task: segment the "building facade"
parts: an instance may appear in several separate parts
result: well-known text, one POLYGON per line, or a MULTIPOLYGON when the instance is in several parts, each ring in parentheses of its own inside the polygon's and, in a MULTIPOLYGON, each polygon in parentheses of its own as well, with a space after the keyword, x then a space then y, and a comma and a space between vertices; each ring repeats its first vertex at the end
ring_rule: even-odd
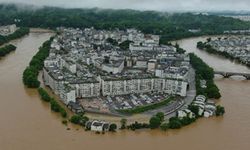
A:
POLYGON ((110 96, 121 95, 137 93, 158 92, 164 92, 170 94, 174 94, 182 96, 186 96, 186 92, 188 83, 184 81, 180 80, 165 79, 159 78, 143 78, 145 79, 140 79, 110 80, 102 79, 101 81, 102 91, 101 91, 103 96, 110 96))

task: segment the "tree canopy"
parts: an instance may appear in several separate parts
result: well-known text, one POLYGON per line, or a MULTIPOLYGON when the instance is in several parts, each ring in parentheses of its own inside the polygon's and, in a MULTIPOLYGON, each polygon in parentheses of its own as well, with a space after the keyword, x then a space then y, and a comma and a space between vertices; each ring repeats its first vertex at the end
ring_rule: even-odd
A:
POLYGON ((188 37, 209 34, 221 34, 226 30, 249 29, 250 23, 228 17, 225 17, 213 15, 207 15, 188 13, 174 13, 172 14, 163 12, 149 11, 123 10, 97 9, 99 8, 87 9, 68 9, 52 7, 45 7, 38 9, 30 9, 30 6, 24 6, 23 10, 13 4, 2 4, 0 7, 0 24, 10 24, 15 23, 19 26, 32 27, 53 28, 61 26, 70 27, 94 27, 98 29, 112 29, 117 28, 124 29, 133 27, 141 30, 146 33, 150 33, 162 35, 161 38, 161 43, 172 40, 188 37), (189 31, 189 29, 199 29, 201 32, 194 33, 189 31))

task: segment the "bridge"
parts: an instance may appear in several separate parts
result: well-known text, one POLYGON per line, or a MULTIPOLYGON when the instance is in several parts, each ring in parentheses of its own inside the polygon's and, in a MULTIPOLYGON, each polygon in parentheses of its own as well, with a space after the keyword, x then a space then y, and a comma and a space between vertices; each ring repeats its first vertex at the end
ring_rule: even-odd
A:
POLYGON ((242 76, 246 78, 248 80, 250 80, 250 73, 245 73, 233 72, 229 72, 215 71, 214 74, 217 74, 223 76, 224 78, 228 78, 232 76, 242 76))

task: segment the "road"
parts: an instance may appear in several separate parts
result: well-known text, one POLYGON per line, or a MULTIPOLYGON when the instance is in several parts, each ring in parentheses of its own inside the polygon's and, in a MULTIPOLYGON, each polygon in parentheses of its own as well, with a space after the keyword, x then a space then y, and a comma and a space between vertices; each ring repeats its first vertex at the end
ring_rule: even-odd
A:
POLYGON ((163 112, 165 115, 165 119, 168 119, 175 116, 176 115, 176 111, 184 108, 191 104, 196 95, 195 78, 195 72, 193 68, 190 69, 189 78, 189 88, 187 92, 187 96, 185 98, 178 100, 177 100, 170 104, 166 106, 160 108, 145 112, 144 114, 149 115, 153 115, 157 113, 158 112, 163 112))

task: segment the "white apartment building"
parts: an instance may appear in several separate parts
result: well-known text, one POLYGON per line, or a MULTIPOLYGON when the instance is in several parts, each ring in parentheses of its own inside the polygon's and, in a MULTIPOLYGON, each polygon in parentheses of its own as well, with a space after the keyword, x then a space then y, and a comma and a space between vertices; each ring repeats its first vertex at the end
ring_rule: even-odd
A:
POLYGON ((113 63, 108 63, 110 64, 103 63, 101 66, 102 70, 103 70, 109 73, 114 74, 121 73, 124 68, 124 61, 123 60, 121 61, 117 61, 113 63))
POLYGON ((79 98, 95 97, 101 96, 100 95, 100 83, 98 82, 94 82, 90 83, 78 83, 73 85, 73 84, 71 85, 75 87, 76 91, 76 97, 79 98))
POLYGON ((76 63, 73 62, 69 60, 66 60, 62 58, 60 58, 59 61, 59 67, 62 69, 64 67, 70 71, 71 73, 75 74, 76 72, 76 63))
POLYGON ((55 70, 51 69, 50 70, 47 68, 43 68, 43 74, 44 84, 48 86, 53 90, 55 94, 59 94, 59 91, 63 89, 63 85, 65 82, 62 74, 59 74, 61 73, 57 71, 59 70, 55 70))
POLYGON ((156 91, 161 92, 165 92, 170 94, 174 94, 182 96, 186 96, 187 84, 187 82, 175 80, 159 78, 143 78, 141 79, 119 79, 121 80, 103 79, 101 81, 102 91, 101 91, 103 96, 114 95, 122 95, 136 93, 143 93, 156 91))
POLYGON ((76 93, 74 89, 70 87, 66 86, 68 87, 64 86, 64 88, 59 91, 59 95, 64 104, 68 105, 70 101, 71 102, 76 102, 76 93))
POLYGON ((154 47, 152 46, 148 46, 138 45, 131 43, 130 42, 129 49, 129 50, 134 51, 152 51, 154 47))

